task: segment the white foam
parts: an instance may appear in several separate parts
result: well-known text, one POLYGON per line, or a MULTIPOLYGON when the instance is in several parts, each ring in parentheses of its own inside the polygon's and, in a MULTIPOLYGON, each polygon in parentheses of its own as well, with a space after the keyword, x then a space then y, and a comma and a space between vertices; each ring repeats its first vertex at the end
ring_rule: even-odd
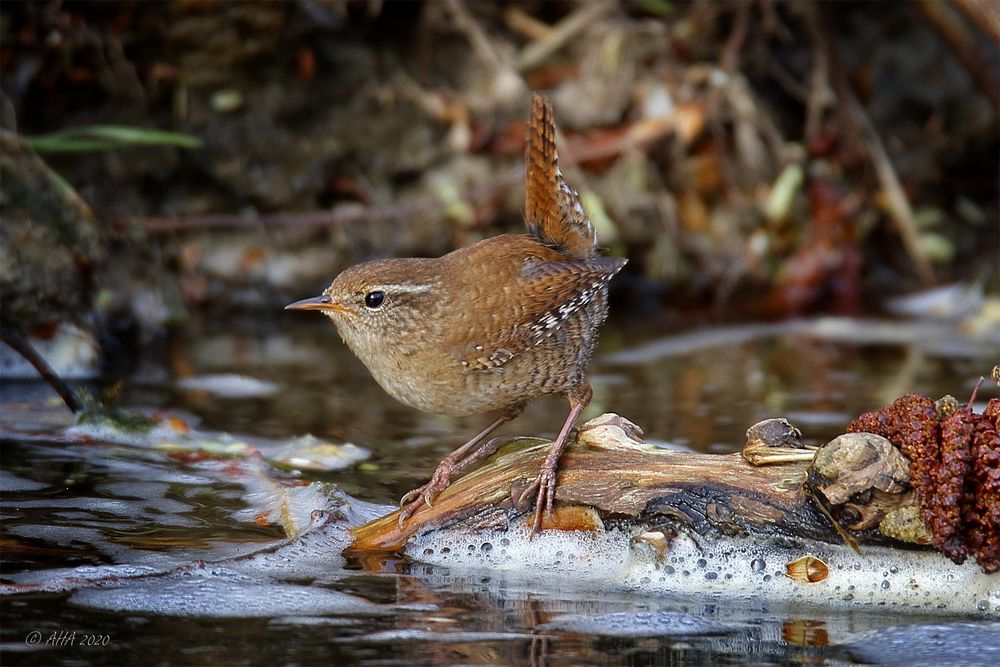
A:
POLYGON ((340 554, 349 542, 348 530, 349 524, 339 520, 338 515, 325 512, 315 512, 317 516, 306 530, 295 537, 220 563, 228 568, 257 577, 300 580, 311 579, 318 582, 336 579, 344 562, 340 554))
POLYGON ((700 540, 698 544, 684 536, 675 538, 663 556, 648 544, 631 540, 635 532, 611 530, 595 534, 584 532, 545 531, 530 541, 527 529, 520 524, 507 530, 479 530, 474 533, 438 531, 414 538, 407 546, 407 555, 423 562, 460 569, 484 569, 520 573, 527 578, 542 578, 553 584, 562 578, 572 585, 714 599, 735 599, 812 604, 837 607, 884 607, 932 613, 960 613, 987 616, 1000 614, 1000 580, 984 573, 971 560, 958 567, 936 552, 864 547, 862 556, 839 544, 798 546, 793 543, 759 542, 748 539, 700 540), (786 576, 786 564, 807 554, 823 560, 829 568, 829 576, 819 583, 805 583, 786 576))
POLYGON ((178 386, 182 389, 190 391, 203 391, 224 398, 249 398, 270 396, 278 392, 279 386, 274 383, 243 375, 227 373, 184 378, 178 382, 178 386))
POLYGON ((465 631, 437 632, 418 629, 397 629, 375 632, 353 637, 344 637, 337 640, 342 642, 389 643, 400 645, 416 641, 443 643, 472 643, 537 639, 540 635, 528 633, 504 632, 485 632, 465 631))
POLYGON ((34 587, 40 590, 51 591, 64 591, 73 590, 92 583, 99 585, 103 582, 143 577, 163 573, 162 569, 148 566, 130 565, 97 565, 21 572, 10 578, 16 581, 9 589, 0 589, 5 593, 20 592, 34 587))
POLYGON ((262 583, 247 581, 239 575, 230 575, 224 572, 216 572, 206 576, 171 577, 146 581, 116 588, 84 589, 73 594, 68 602, 84 607, 119 612, 145 613, 191 617, 230 617, 235 618, 333 614, 360 615, 376 615, 389 613, 388 609, 348 594, 321 587, 262 583))
MULTIPOLYGON (((184 516, 179 513, 192 510, 191 506, 167 499, 155 498, 140 500, 120 500, 111 498, 89 497, 76 498, 55 498, 19 501, 15 500, 0 500, 0 508, 23 510, 28 509, 48 509, 65 508, 69 511, 55 513, 68 519, 97 521, 101 525, 110 525, 119 529, 123 528, 122 521, 126 520, 147 521, 154 520, 158 523, 177 525, 195 526, 200 524, 184 516), (157 510, 163 514, 158 514, 150 509, 157 510)), ((80 520, 76 525, 89 525, 80 520)))
POLYGON ((407 554, 420 561, 438 565, 475 567, 503 571, 544 572, 572 574, 575 578, 599 581, 605 579, 609 571, 618 571, 624 567, 627 559, 630 536, 621 531, 609 531, 601 534, 600 539, 589 533, 545 530, 530 541, 528 530, 518 524, 506 531, 478 531, 474 533, 440 531, 416 537, 407 546, 407 554))
MULTIPOLYGON (((308 435, 279 440, 256 437, 243 437, 226 433, 174 427, 170 420, 161 420, 150 428, 126 428, 109 419, 96 419, 78 423, 63 430, 61 438, 68 442, 94 442, 122 444, 140 448, 154 447, 174 451, 202 451, 229 457, 247 457, 260 453, 267 460, 280 465, 315 471, 327 471, 345 468, 369 457, 370 451, 351 443, 335 444, 308 435)), ((133 470, 121 469, 123 479, 138 479, 129 475, 133 470)), ((175 478, 168 480, 174 483, 204 483, 175 478)), ((190 467, 199 467, 197 462, 190 467)), ((200 462, 209 465, 213 462, 200 462)))

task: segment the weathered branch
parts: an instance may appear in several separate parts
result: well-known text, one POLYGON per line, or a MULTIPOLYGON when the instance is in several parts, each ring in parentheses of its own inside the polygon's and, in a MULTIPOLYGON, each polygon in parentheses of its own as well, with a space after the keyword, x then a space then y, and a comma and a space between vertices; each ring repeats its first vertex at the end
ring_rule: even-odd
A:
MULTIPOLYGON (((842 538, 802 489, 808 463, 753 467, 740 454, 714 455, 670 451, 641 443, 634 426, 612 414, 586 423, 576 444, 563 455, 559 470, 556 511, 551 528, 596 528, 606 521, 634 522, 649 526, 683 527, 699 534, 725 534, 798 537, 839 544, 842 538)), ((351 552, 399 551, 409 537, 421 532, 458 524, 476 527, 521 520, 525 512, 513 506, 513 498, 533 480, 550 443, 537 443, 500 452, 490 463, 469 474, 444 491, 432 507, 423 507, 400 528, 396 511, 356 529, 351 552)))

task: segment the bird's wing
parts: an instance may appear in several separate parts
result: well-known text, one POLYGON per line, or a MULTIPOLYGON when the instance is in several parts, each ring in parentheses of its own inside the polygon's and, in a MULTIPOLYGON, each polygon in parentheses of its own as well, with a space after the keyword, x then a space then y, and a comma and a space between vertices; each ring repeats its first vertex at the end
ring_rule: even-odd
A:
POLYGON ((529 258, 522 266, 520 279, 511 282, 514 293, 505 296, 505 303, 514 303, 517 310, 512 318, 510 313, 490 310, 490 304, 480 304, 480 315, 489 322, 481 339, 466 343, 456 352, 464 367, 474 370, 486 370, 498 368, 517 355, 531 348, 555 333, 576 311, 587 306, 595 296, 626 263, 627 259, 616 257, 598 257, 579 261, 554 261, 529 258))

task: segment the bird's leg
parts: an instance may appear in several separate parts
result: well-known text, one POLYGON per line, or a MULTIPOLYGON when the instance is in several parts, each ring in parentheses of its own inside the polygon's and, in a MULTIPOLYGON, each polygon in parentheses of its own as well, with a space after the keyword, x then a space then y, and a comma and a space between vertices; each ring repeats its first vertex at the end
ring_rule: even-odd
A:
POLYGON ((536 498, 534 518, 532 526, 532 536, 541 530, 543 513, 551 515, 555 496, 556 484, 556 474, 560 456, 569 443, 573 426, 585 407, 589 404, 593 393, 589 384, 585 382, 568 393, 571 409, 557 438, 551 447, 534 482, 518 498, 516 505, 523 506, 533 494, 536 498))
POLYGON ((525 404, 521 403, 508 408, 492 423, 482 431, 442 460, 439 464, 428 483, 405 494, 401 499, 399 521, 401 526, 423 503, 430 507, 434 498, 450 484, 450 478, 455 474, 462 471, 496 451, 502 441, 496 438, 481 444, 488 435, 504 424, 514 419, 523 412, 525 404))
POLYGON ((21 332, 8 327, 0 330, 0 339, 23 357, 36 369, 39 374, 59 395, 70 410, 75 413, 80 413, 82 409, 80 402, 67 385, 53 370, 43 357, 35 349, 21 332))

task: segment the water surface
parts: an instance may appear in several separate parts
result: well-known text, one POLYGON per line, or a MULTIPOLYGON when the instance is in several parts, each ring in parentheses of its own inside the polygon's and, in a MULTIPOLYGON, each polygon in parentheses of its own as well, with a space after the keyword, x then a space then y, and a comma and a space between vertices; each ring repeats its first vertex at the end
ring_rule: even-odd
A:
MULTIPOLYGON (((284 539, 274 504, 275 487, 292 494, 299 508, 325 503, 355 522, 376 514, 406 491, 427 477, 439 459, 486 423, 487 417, 447 418, 421 414, 387 398, 320 317, 226 322, 171 341, 130 373, 120 401, 129 408, 161 409, 198 432, 235 434, 235 440, 219 439, 210 451, 59 439, 58 410, 37 408, 50 394, 36 382, 4 381, 2 388, 4 431, 2 457, 3 578, 44 583, 67 575, 105 577, 101 586, 83 583, 76 589, 1 596, 3 664, 426 664, 631 664, 825 662, 851 659, 837 644, 861 632, 894 626, 953 623, 963 618, 730 601, 678 599, 581 587, 555 577, 549 586, 508 572, 470 571, 392 559, 347 562, 339 556, 340 537, 327 535, 317 549, 275 553, 262 561, 240 561, 242 556, 284 539), (301 470, 274 464, 268 448, 308 433, 333 444, 353 443, 372 452, 368 459, 343 469, 301 470), (144 567, 112 574, 173 573, 128 586, 106 580, 109 570, 67 570, 115 565, 144 567), (359 501, 345 509, 337 492, 308 496, 311 481, 329 482, 359 501), (50 641, 58 632, 76 633, 75 645, 50 641), (264 461, 238 448, 248 443, 264 452, 264 461), (17 433, 10 426, 36 423, 34 431, 17 433), (249 377, 253 384, 219 377, 225 373, 249 377), (81 647, 83 634, 103 644, 81 647), (194 613, 191 601, 214 600, 194 613), (36 646, 25 641, 34 631, 43 638, 36 646), (211 565, 189 569, 199 558, 211 565)), ((802 429, 808 442, 821 443, 840 433, 853 416, 909 391, 966 398, 979 377, 999 359, 1000 340, 970 340, 943 325, 909 327, 840 321, 673 331, 665 322, 613 321, 606 328, 591 374, 595 400, 585 417, 615 410, 642 426, 651 441, 707 452, 732 452, 742 447, 745 428, 763 417, 786 416, 802 429)), ((503 432, 552 437, 561 425, 566 402, 553 398, 539 401, 503 432)), ((979 403, 995 394, 995 388, 983 387, 979 403)))

